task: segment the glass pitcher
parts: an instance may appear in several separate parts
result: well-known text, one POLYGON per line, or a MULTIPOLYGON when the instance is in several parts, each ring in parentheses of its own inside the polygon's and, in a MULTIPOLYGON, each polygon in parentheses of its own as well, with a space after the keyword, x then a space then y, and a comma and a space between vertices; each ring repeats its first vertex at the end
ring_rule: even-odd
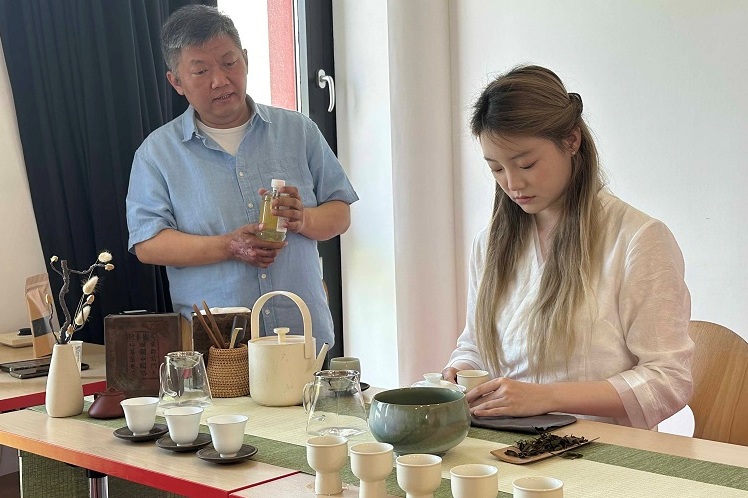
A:
POLYGON ((165 357, 165 363, 160 364, 160 382, 159 407, 168 408, 178 406, 196 406, 203 407, 212 405, 212 397, 202 353, 194 351, 169 352, 165 357))
POLYGON ((314 373, 314 380, 306 385, 303 392, 303 405, 308 415, 307 428, 307 433, 315 435, 331 435, 347 437, 357 436, 368 431, 368 422, 359 380, 359 372, 354 370, 324 370, 314 373))

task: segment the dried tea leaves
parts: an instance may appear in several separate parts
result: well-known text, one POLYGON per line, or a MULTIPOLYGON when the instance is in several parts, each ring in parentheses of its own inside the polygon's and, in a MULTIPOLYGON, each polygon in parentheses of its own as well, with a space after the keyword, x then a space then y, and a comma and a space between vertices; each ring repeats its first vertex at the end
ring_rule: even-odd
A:
MULTIPOLYGON (((504 453, 509 456, 523 459, 547 453, 552 454, 558 452, 562 452, 569 448, 578 446, 590 442, 586 438, 573 436, 560 436, 548 433, 544 433, 534 439, 517 440, 515 448, 507 449, 504 453)), ((582 454, 574 453, 572 458, 579 458, 582 454)))

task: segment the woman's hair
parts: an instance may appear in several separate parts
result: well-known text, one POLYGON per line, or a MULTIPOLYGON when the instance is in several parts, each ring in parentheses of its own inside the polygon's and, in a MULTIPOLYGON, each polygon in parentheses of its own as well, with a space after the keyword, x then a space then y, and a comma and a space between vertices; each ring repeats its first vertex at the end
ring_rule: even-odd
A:
MULTIPOLYGON (((537 381, 561 361, 565 361, 566 367, 576 344, 575 316, 588 293, 599 230, 598 219, 600 208, 597 194, 603 183, 598 164, 598 156, 592 136, 582 117, 582 100, 578 94, 568 93, 560 78, 550 70, 537 66, 520 66, 495 79, 483 91, 475 103, 471 120, 471 134, 484 141, 503 137, 537 137, 550 140, 561 150, 568 150, 568 141, 576 127, 581 131, 581 144, 576 154, 572 155, 572 170, 570 182, 563 200, 562 214, 551 235, 552 240, 541 280, 539 294, 531 312, 527 342, 530 371, 537 381)), ((497 185, 484 268, 477 299, 476 318, 478 348, 485 362, 496 372, 501 372, 500 359, 503 355, 496 319, 498 310, 507 299, 506 290, 521 269, 516 266, 523 252, 532 241, 533 217, 525 212, 497 185)))
POLYGON ((218 36, 229 36, 240 50, 242 46, 239 34, 231 18, 220 12, 217 8, 204 5, 186 5, 171 14, 162 28, 161 41, 163 56, 168 69, 177 75, 177 68, 183 48, 194 46, 201 46, 210 40, 218 36))

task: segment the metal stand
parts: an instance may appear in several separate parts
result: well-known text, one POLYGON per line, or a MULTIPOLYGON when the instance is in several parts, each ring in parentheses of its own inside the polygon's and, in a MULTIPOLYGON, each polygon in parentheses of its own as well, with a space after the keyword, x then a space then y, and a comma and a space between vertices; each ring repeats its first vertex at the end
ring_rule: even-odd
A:
POLYGON ((89 498, 108 498, 108 479, 107 475, 96 471, 88 470, 85 471, 89 481, 89 498))

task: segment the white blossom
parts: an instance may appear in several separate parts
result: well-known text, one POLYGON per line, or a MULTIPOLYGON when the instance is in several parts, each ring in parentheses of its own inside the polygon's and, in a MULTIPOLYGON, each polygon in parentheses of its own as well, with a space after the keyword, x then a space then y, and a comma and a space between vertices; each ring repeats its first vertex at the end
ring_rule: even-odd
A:
POLYGON ((90 313, 91 307, 87 305, 83 307, 83 309, 76 315, 75 320, 75 324, 79 326, 82 326, 87 320, 90 313))
POLYGON ((104 251, 100 253, 97 260, 103 263, 108 263, 112 260, 112 256, 110 252, 106 251, 104 251))
POLYGON ((89 295, 93 293, 95 289, 98 282, 98 276, 93 275, 89 280, 88 280, 84 283, 83 287, 83 291, 85 295, 89 295))

